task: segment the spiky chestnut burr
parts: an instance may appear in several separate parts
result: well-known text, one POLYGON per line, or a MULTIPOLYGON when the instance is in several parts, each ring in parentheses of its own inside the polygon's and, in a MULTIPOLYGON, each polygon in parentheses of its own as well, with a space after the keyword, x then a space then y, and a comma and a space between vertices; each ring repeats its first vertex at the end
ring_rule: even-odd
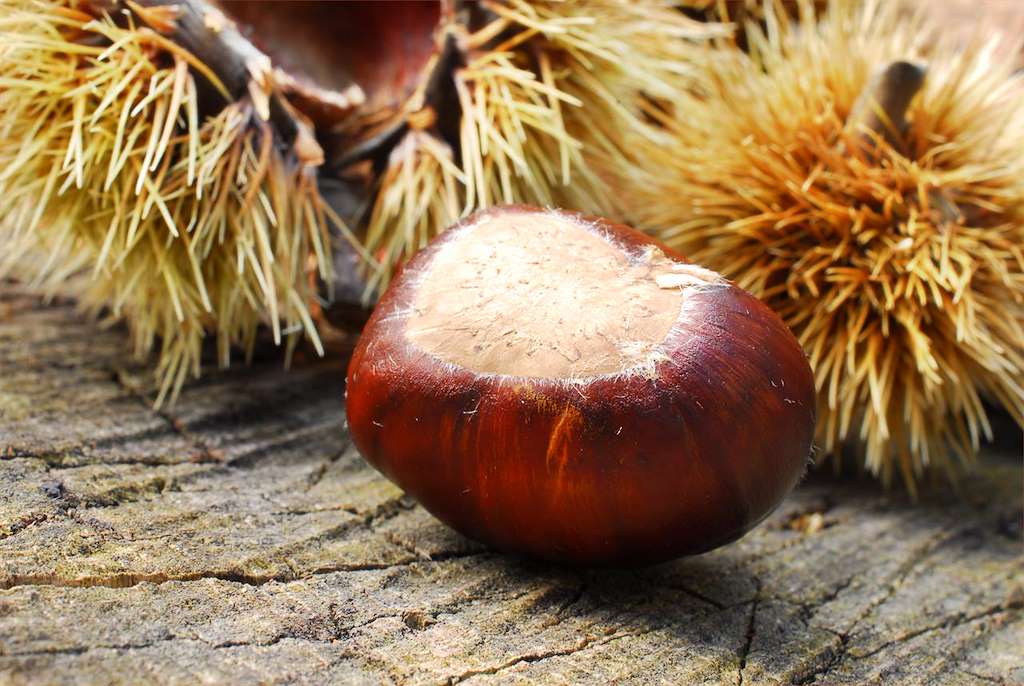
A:
POLYGON ((783 12, 795 19, 802 13, 825 10, 829 0, 803 0, 779 2, 760 0, 683 0, 683 11, 689 16, 698 20, 731 24, 734 30, 721 43, 744 50, 749 49, 745 26, 752 24, 758 27, 757 32, 762 32, 770 22, 774 22, 776 13, 783 12))
POLYGON ((314 275, 330 281, 331 247, 315 170, 324 158, 307 121, 276 90, 268 60, 224 20, 196 3, 174 4, 93 1, 17 0, 6 4, 0 18, 0 130, 0 193, 6 199, 0 209, 0 271, 42 281, 56 290, 77 275, 73 292, 88 306, 128 320, 138 355, 160 348, 158 404, 175 393, 189 373, 198 373, 203 338, 212 332, 217 337, 220 361, 226 365, 232 344, 250 349, 259 326, 267 324, 278 342, 302 330, 319 350, 321 344, 308 309, 316 297, 314 275))
POLYGON ((631 153, 636 139, 650 138, 655 130, 644 111, 651 101, 671 99, 677 86, 699 80, 708 38, 729 34, 729 27, 687 19, 672 0, 588 0, 573 2, 544 0, 451 1, 411 3, 405 10, 404 30, 396 30, 393 6, 371 4, 352 22, 352 3, 310 3, 317 11, 306 18, 290 3, 232 2, 224 8, 252 31, 253 40, 282 65, 301 67, 299 73, 352 72, 368 98, 353 116, 316 127, 327 150, 329 177, 360 200, 344 209, 380 268, 370 275, 370 287, 385 286, 394 269, 440 231, 478 208, 518 201, 611 213, 620 201, 598 169, 607 166, 624 172, 644 162, 631 153), (380 33, 391 34, 404 57, 373 44, 380 33), (309 45, 330 45, 335 59, 327 60, 309 45), (341 41, 335 39, 339 27, 352 24, 341 41), (383 58, 383 68, 369 57, 383 58))
POLYGON ((982 398, 1001 406, 1024 426, 1024 139, 1024 90, 1009 52, 977 41, 960 49, 923 16, 908 17, 893 3, 869 3, 861 8, 836 2, 825 17, 793 23, 773 14, 770 32, 752 30, 749 53, 722 51, 707 75, 718 87, 682 105, 687 115, 672 123, 662 145, 647 152, 657 173, 622 179, 623 196, 634 202, 632 217, 688 256, 734 279, 780 313, 809 353, 820 398, 817 442, 838 466, 844 448, 888 484, 899 473, 910 489, 927 468, 954 474, 990 432, 982 398))
POLYGON ((361 324, 360 298, 387 280, 390 270, 459 216, 497 201, 523 200, 603 210, 614 195, 591 166, 598 157, 614 168, 633 165, 629 140, 650 134, 637 102, 649 97, 669 97, 671 80, 691 74, 696 41, 722 30, 694 23, 661 0, 426 2, 228 2, 220 5, 204 0, 10 0, 0 15, 0 195, 0 229, 5 269, 60 287, 72 273, 86 276, 75 290, 87 304, 127 320, 140 354, 160 350, 161 400, 199 369, 202 340, 215 335, 222 365, 235 345, 250 350, 259 326, 268 325, 276 340, 294 344, 302 332, 318 348, 327 321, 344 326, 361 324), (345 222, 374 255, 347 246, 345 222))
POLYGON ((477 213, 443 234, 413 258, 391 284, 366 327, 348 368, 346 407, 351 435, 365 458, 451 527, 498 548, 572 563, 634 565, 700 552, 736 539, 765 517, 794 485, 806 467, 814 425, 814 383, 803 351, 778 317, 756 299, 710 271, 688 264, 658 243, 629 228, 588 216, 512 205, 477 213))

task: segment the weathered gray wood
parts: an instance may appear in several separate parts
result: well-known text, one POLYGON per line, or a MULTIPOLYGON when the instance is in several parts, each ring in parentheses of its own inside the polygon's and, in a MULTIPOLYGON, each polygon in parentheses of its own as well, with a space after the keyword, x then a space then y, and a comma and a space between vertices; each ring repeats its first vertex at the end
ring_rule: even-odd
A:
POLYGON ((566 570, 490 552, 446 529, 363 463, 347 442, 343 426, 343 360, 304 361, 285 374, 273 353, 250 368, 210 373, 186 389, 175 409, 157 412, 149 405, 148 371, 131 363, 123 331, 102 329, 76 315, 69 303, 49 306, 9 286, 0 291, 0 603, 0 683, 467 683, 999 684, 1024 683, 1024 571, 1019 527, 1022 475, 1017 438, 990 452, 962 495, 934 492, 916 505, 871 483, 812 476, 763 526, 736 544, 706 555, 640 571, 566 570))

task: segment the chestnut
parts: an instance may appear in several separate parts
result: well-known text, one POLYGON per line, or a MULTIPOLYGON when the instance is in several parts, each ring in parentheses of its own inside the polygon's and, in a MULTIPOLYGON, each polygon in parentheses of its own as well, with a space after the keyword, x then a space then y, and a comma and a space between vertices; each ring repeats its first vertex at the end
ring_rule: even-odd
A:
POLYGON ((496 548, 559 561, 591 565, 635 565, 701 552, 737 539, 766 516, 798 481, 807 464, 814 428, 815 387, 806 356, 783 321, 757 299, 708 270, 690 264, 658 242, 630 228, 595 217, 525 206, 503 206, 474 214, 442 234, 409 261, 384 294, 367 325, 349 363, 346 412, 353 441, 368 461, 451 527, 496 548))

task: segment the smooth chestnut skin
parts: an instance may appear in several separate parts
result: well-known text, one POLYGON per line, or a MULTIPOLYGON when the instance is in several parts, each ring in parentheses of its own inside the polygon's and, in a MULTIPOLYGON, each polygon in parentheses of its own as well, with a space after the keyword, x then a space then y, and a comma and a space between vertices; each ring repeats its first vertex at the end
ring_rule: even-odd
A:
MULTIPOLYGON (((651 563, 705 551, 738 538, 767 516, 801 477, 807 463, 814 429, 814 384, 805 353, 779 317, 748 293, 724 281, 688 293, 655 375, 600 375, 575 384, 558 379, 482 374, 443 362, 413 345, 406 336, 406 321, 420 276, 456 234, 457 226, 439 236, 409 262, 384 295, 362 334, 349 366, 346 391, 349 428, 355 444, 368 461, 450 526, 495 548, 573 564, 627 566, 651 563)), ((576 218, 635 256, 652 244, 680 263, 679 255, 632 229, 597 218, 561 213, 576 218)), ((536 213, 538 208, 515 206, 492 209, 488 213, 536 213)), ((464 221, 471 224, 487 213, 480 213, 464 221)))

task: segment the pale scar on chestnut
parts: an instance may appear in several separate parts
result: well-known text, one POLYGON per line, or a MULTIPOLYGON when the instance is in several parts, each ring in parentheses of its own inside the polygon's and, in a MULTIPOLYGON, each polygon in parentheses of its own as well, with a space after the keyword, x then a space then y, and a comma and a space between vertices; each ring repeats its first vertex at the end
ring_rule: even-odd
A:
POLYGON ((406 329, 411 342, 447 362, 484 373, 565 379, 624 372, 644 364, 658 349, 679 317, 684 285, 704 282, 698 277, 678 271, 678 265, 651 245, 635 255, 625 252, 598 232, 590 231, 571 220, 552 214, 538 216, 510 213, 487 219, 485 229, 472 224, 461 230, 467 234, 436 257, 420 283, 406 329), (565 278, 571 264, 577 278, 565 278))

